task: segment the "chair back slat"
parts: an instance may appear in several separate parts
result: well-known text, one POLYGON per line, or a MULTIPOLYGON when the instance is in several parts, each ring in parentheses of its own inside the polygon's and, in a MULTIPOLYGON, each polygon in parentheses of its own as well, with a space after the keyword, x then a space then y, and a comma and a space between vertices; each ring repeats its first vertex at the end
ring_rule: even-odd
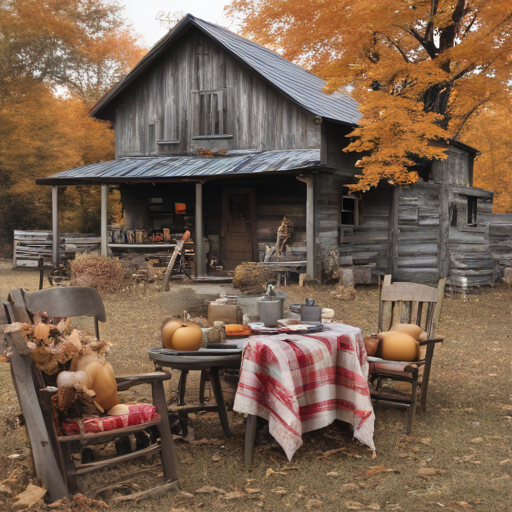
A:
POLYGON ((385 276, 384 282, 381 291, 379 309, 379 331, 388 331, 395 323, 414 323, 426 330, 429 338, 434 337, 444 294, 445 279, 440 280, 437 288, 421 284, 398 282, 391 284, 391 276, 385 276))
POLYGON ((28 310, 33 313, 40 311, 44 311, 51 317, 67 317, 92 316, 102 322, 106 322, 106 314, 102 299, 96 289, 85 287, 62 287, 32 292, 23 292, 25 303, 28 310))

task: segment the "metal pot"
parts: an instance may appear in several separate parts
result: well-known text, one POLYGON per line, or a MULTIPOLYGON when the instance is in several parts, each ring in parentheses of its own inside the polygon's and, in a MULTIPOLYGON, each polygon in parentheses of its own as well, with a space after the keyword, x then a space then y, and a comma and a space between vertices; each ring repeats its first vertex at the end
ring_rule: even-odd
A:
POLYGON ((281 300, 268 298, 269 297, 261 297, 257 302, 258 309, 258 313, 261 322, 263 322, 266 327, 273 327, 277 326, 279 319, 283 318, 283 305, 281 300))

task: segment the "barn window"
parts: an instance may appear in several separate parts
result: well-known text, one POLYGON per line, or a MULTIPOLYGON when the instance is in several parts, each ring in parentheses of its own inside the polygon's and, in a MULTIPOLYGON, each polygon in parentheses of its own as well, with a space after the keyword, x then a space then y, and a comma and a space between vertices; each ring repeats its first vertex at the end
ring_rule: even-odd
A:
POLYGON ((477 224, 477 198, 475 197, 468 197, 467 200, 467 222, 469 226, 476 226, 477 224))
POLYGON ((193 139, 226 138, 231 138, 229 127, 227 93, 227 89, 219 89, 217 90, 201 90, 192 92, 192 100, 194 116, 193 139))
POLYGON ((156 152, 156 127, 155 123, 150 123, 148 126, 148 154, 152 155, 157 153, 156 152))
POLYGON ((358 201, 357 197, 347 195, 341 197, 341 225, 359 225, 359 210, 358 201))

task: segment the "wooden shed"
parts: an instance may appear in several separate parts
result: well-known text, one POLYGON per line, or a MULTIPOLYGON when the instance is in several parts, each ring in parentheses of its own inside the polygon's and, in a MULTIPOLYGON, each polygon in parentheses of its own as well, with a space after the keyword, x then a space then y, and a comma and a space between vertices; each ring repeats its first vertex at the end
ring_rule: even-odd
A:
MULTIPOLYGON (((135 67, 131 73, 98 102, 90 115, 113 122, 116 133, 116 160, 80 167, 38 180, 39 184, 52 185, 54 201, 54 232, 58 234, 58 187, 89 184, 102 186, 102 253, 107 255, 107 199, 109 186, 120 187, 126 229, 156 231, 165 227, 178 233, 188 226, 193 227, 197 276, 206 274, 206 251, 214 244, 224 268, 231 269, 243 261, 259 261, 261 244, 272 244, 284 215, 294 223, 291 251, 305 256, 308 278, 323 279, 333 258, 343 266, 365 265, 376 273, 392 272, 395 278, 430 283, 445 275, 454 288, 493 283, 493 261, 481 219, 492 211, 492 193, 472 187, 473 160, 478 151, 455 140, 446 145, 448 159, 420 169, 421 182, 401 190, 385 184, 364 194, 350 194, 345 185, 355 182, 357 155, 342 152, 349 142, 346 136, 356 127, 360 117, 357 102, 342 92, 331 95, 323 93, 324 81, 275 53, 214 24, 186 15, 135 67), (185 204, 185 215, 176 209, 185 204)), ((59 258, 55 243, 54 260, 59 258)))

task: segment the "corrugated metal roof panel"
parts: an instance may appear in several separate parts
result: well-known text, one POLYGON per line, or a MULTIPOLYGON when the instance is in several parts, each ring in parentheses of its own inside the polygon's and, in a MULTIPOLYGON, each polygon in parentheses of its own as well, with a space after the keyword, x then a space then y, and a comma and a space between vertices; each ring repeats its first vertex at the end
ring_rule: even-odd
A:
POLYGON ((132 157, 92 164, 64 171, 43 179, 36 180, 40 184, 54 184, 60 181, 71 182, 75 181, 80 182, 100 183, 104 180, 111 181, 117 179, 121 181, 148 181, 152 179, 168 179, 204 176, 205 177, 259 173, 281 172, 312 167, 328 167, 320 162, 320 149, 304 149, 302 150, 272 151, 244 153, 240 151, 229 153, 225 156, 211 156, 132 157))
POLYGON ((358 102, 348 95, 341 92, 329 95, 323 92, 324 80, 269 50, 222 27, 187 14, 172 30, 157 43, 123 80, 102 98, 98 102, 91 110, 91 115, 101 116, 100 111, 136 78, 142 74, 168 47, 177 36, 189 25, 197 27, 216 41, 228 51, 253 69, 291 99, 304 108, 314 114, 322 117, 351 125, 355 125, 359 122, 361 115, 358 109, 358 102))

